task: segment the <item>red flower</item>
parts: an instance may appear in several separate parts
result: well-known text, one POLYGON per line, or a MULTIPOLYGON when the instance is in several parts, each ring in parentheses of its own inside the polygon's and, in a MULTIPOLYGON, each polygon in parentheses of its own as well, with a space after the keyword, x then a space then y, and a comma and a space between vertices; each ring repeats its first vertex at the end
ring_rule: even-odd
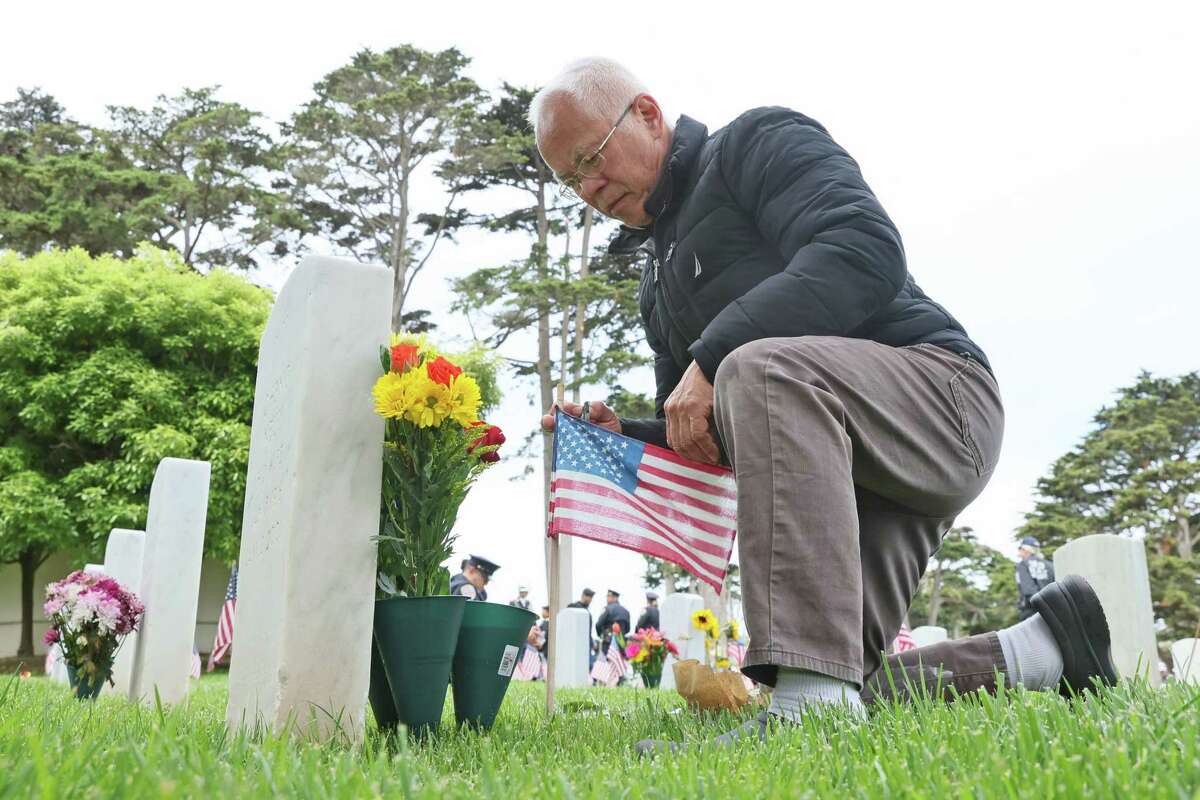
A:
POLYGON ((462 373, 462 369, 452 363, 442 356, 438 356, 434 361, 426 363, 426 369, 430 379, 436 383, 448 386, 453 378, 456 377, 462 373))
POLYGON ((400 343, 391 347, 391 370, 394 372, 403 372, 411 367, 415 367, 419 362, 419 350, 417 345, 400 343))
POLYGON ((61 635, 58 629, 52 627, 47 630, 43 637, 44 644, 49 645, 56 643, 60 640, 61 635))
MULTIPOLYGON (((474 440, 468 448, 468 452, 474 452, 475 448, 490 447, 498 447, 504 444, 506 439, 500 428, 482 421, 472 422, 472 427, 481 426, 487 426, 484 435, 474 440)), ((480 454, 480 459, 486 463, 497 463, 500 459, 499 453, 494 449, 480 454)))
POLYGON ((664 640, 667 648, 671 655, 678 657, 679 655, 679 651, 677 647, 672 643, 668 640, 664 640))

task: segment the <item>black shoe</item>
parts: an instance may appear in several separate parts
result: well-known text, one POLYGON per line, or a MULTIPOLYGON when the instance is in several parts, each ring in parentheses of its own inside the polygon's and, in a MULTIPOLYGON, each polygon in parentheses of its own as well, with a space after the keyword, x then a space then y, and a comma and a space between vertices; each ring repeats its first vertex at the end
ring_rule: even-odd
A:
MULTIPOLYGON (((718 736, 708 743, 717 747, 727 747, 735 745, 741 740, 748 738, 761 742, 765 740, 770 723, 768 711, 763 711, 740 726, 718 736)), ((688 746, 681 743, 650 739, 639 741, 635 746, 638 756, 652 756, 661 753, 677 754, 688 746)), ((777 719, 777 723, 782 721, 777 719)))
POLYGON ((1031 600, 1032 605, 1049 627, 1059 647, 1063 662, 1063 674, 1060 683, 1060 693, 1069 696, 1073 693, 1092 689, 1094 680, 1104 685, 1114 686, 1119 677, 1111 658, 1110 632, 1104 612, 1096 593, 1085 579, 1077 575, 1067 575, 1042 589, 1031 600))

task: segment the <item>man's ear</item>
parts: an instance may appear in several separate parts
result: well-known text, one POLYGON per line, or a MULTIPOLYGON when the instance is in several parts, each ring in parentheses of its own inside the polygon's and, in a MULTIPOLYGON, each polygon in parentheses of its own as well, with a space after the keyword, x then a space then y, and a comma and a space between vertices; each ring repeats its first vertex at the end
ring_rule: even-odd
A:
POLYGON ((665 126, 662 109, 651 94, 641 94, 635 99, 632 113, 637 118, 638 122, 648 128, 652 133, 657 134, 661 133, 665 126))

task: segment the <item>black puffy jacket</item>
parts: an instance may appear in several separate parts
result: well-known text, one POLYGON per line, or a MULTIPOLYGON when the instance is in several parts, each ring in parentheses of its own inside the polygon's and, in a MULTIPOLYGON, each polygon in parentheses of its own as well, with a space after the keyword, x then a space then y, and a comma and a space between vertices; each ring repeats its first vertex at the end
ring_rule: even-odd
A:
MULTIPOLYGON (((894 347, 928 342, 974 358, 990 369, 985 355, 947 311, 924 294, 908 273, 900 235, 864 180, 855 161, 814 120, 786 108, 769 107, 750 110, 710 136, 703 124, 684 115, 677 123, 665 169, 645 208, 656 219, 651 230, 624 228, 609 249, 615 253, 648 252, 641 283, 639 304, 655 364, 657 414, 693 359, 711 382, 722 359, 742 344, 764 337, 818 335, 871 339, 894 347)), ((626 421, 627 434, 650 441, 666 442, 663 426, 626 421)))

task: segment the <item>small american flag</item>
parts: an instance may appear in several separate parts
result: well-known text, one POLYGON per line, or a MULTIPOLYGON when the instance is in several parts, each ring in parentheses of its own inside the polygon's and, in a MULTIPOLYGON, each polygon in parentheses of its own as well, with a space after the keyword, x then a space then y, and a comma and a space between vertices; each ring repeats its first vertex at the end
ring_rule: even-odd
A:
POLYGON ((731 641, 727 643, 726 655, 734 666, 741 667, 745 657, 746 647, 739 642, 731 641))
POLYGON ((626 662, 617 637, 612 636, 605 659, 596 661, 591 673, 592 678, 610 687, 615 687, 626 672, 626 662))
POLYGON ((557 410, 551 493, 549 536, 567 534, 611 544, 675 563, 721 592, 735 538, 737 502, 735 485, 731 470, 689 461, 671 451, 617 434, 567 415, 557 410))
POLYGON ((909 650, 916 649, 916 644, 911 635, 911 631, 906 622, 903 623, 899 632, 892 645, 892 653, 900 653, 909 650))
POLYGON ((221 609, 218 622, 217 631, 207 665, 207 671, 212 672, 216 664, 224 658, 233 642, 233 630, 234 616, 237 600, 237 564, 232 569, 225 596, 225 600, 221 609))
POLYGON ((513 676, 514 680, 531 681, 537 680, 543 677, 543 664, 540 653, 534 647, 526 645, 523 657, 518 663, 513 676))

